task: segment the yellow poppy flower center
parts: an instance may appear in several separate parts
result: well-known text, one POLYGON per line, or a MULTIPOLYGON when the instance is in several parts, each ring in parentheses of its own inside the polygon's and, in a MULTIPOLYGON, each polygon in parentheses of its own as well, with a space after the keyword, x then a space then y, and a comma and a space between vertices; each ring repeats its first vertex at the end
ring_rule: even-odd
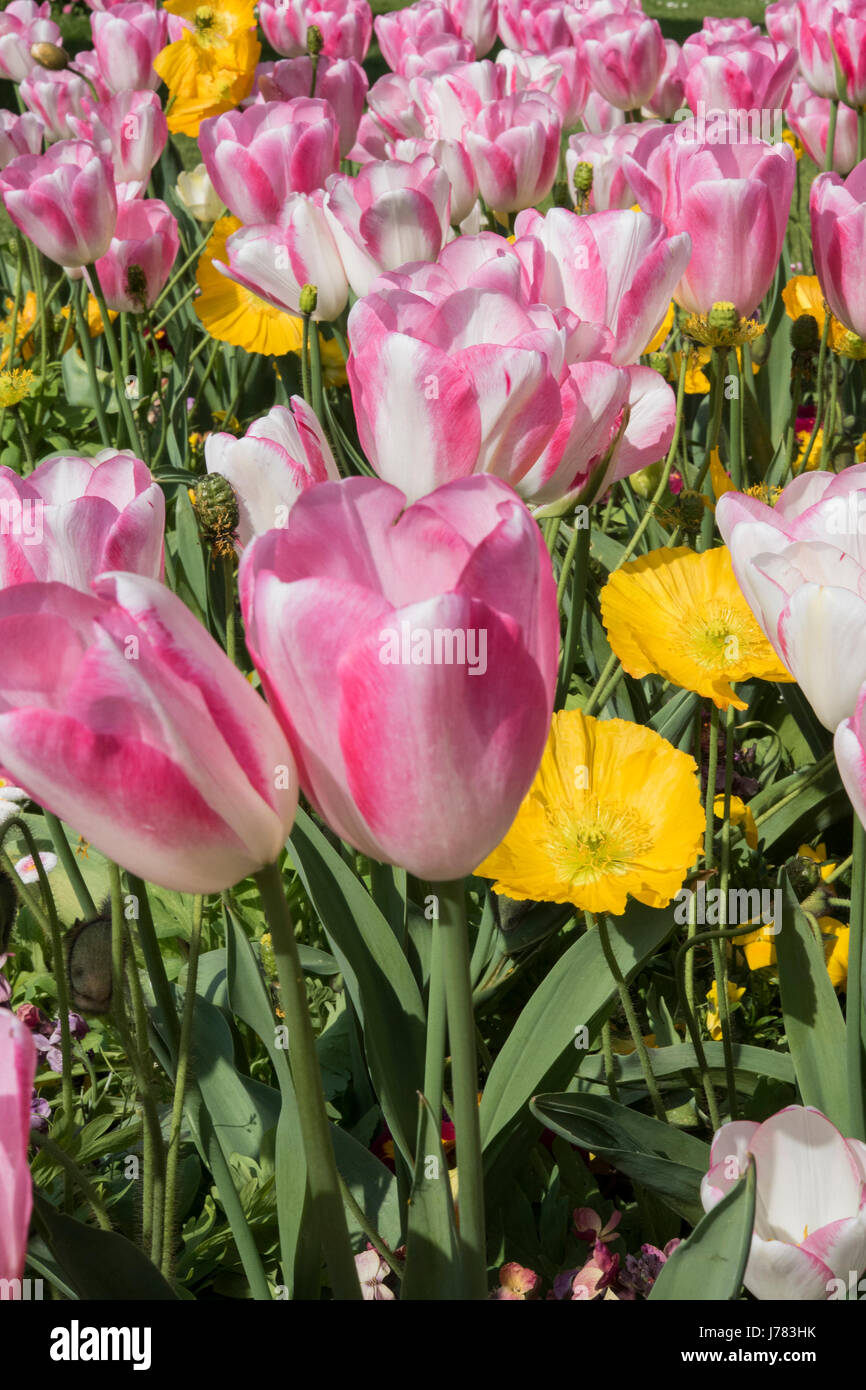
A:
POLYGON ((201 34, 207 33, 215 27, 216 19, 213 10, 210 6, 200 6, 196 11, 194 23, 197 31, 201 34))
POLYGON ((742 616, 725 603, 706 605, 703 610, 696 613, 683 634, 683 646, 692 660, 705 669, 716 672, 742 666, 746 663, 755 645, 754 636, 747 629, 742 616))
POLYGON ((616 805, 602 806, 595 800, 581 817, 570 820, 563 841, 557 848, 564 875, 576 886, 594 882, 604 875, 624 875, 636 859, 651 849, 652 841, 648 826, 633 808, 616 805))

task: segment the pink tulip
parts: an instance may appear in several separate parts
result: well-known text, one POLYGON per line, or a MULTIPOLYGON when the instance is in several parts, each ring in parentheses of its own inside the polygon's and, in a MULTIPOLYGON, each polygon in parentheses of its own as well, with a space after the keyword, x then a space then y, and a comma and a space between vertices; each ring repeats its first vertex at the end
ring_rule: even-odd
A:
POLYGON ((465 147, 460 141, 440 139, 436 140, 404 139, 389 143, 388 157, 410 163, 421 155, 430 156, 447 174, 451 188, 450 219, 452 225, 459 225, 470 214, 476 203, 478 187, 472 162, 465 147))
POLYGON ((38 4, 31 0, 11 0, 0 15, 0 76, 16 82, 22 81, 37 65, 31 54, 33 44, 46 42, 60 45, 62 41, 60 29, 51 18, 51 8, 49 3, 38 4))
POLYGON ((506 48, 533 53, 544 53, 572 44, 572 36, 567 17, 567 7, 552 0, 499 0, 498 25, 499 36, 506 48))
POLYGON ((181 601, 159 582, 126 573, 102 574, 89 596, 60 583, 22 584, 0 591, 0 631, 5 658, 0 675, 0 763, 33 798, 77 830, 100 851, 131 872, 170 889, 192 893, 219 893, 277 858, 293 821, 297 799, 296 775, 289 747, 265 704, 181 601))
POLYGON ((334 59, 351 58, 362 64, 368 50, 372 33, 372 14, 367 0, 259 0, 258 17, 268 43, 280 54, 287 57, 301 56, 307 52, 307 26, 316 26, 322 34, 324 56, 334 59))
POLYGON ((143 0, 133 0, 133 3, 122 4, 107 12, 95 13, 92 18, 93 41, 103 79, 112 93, 134 90, 156 89, 160 80, 153 67, 153 60, 167 43, 167 16, 164 10, 155 8, 143 0))
POLYGON ((697 113, 702 102, 705 109, 759 111, 781 110, 787 100, 797 63, 797 55, 794 49, 775 45, 770 39, 759 39, 747 45, 735 39, 711 44, 704 55, 690 66, 685 83, 685 95, 690 108, 697 113))
MULTIPOLYGON (((355 142, 367 95, 368 78, 360 64, 353 59, 330 59, 320 55, 316 74, 315 97, 329 102, 338 125, 340 156, 348 156, 355 142)), ((271 64, 260 64, 256 71, 256 84, 259 100, 266 102, 286 102, 309 95, 312 81, 312 61, 308 55, 271 64)))
POLYGON ((21 82, 19 89, 21 99, 29 110, 39 118, 43 125, 47 141, 67 140, 73 133, 69 117, 83 117, 88 115, 96 105, 92 92, 84 78, 70 70, 52 71, 42 68, 35 68, 32 73, 21 82))
POLYGON ((205 458, 208 472, 221 474, 232 485, 237 499, 240 519, 236 531, 238 549, 245 547, 255 536, 286 525, 290 509, 304 491, 320 482, 339 481, 339 472, 317 416, 301 397, 292 396, 289 407, 275 406, 261 419, 254 422, 240 440, 227 433, 210 433, 205 442, 205 458))
POLYGON ((798 0, 797 12, 798 16, 797 38, 800 73, 815 94, 825 98, 835 98, 837 94, 836 71, 831 40, 830 15, 825 0, 798 0))
POLYGON ((506 97, 484 109, 471 128, 465 131, 465 142, 474 166, 481 195, 489 207, 501 214, 528 208, 548 195, 556 175, 562 126, 559 112, 552 100, 541 93, 532 92, 506 97))
POLYGON ((446 0, 446 4, 458 34, 472 42, 476 58, 483 58, 494 45, 497 34, 498 12, 498 0, 446 0))
POLYGON ((666 54, 664 40, 658 23, 634 11, 593 21, 581 28, 581 43, 592 84, 603 98, 622 110, 637 110, 652 97, 665 68, 666 54))
MULTIPOLYGON (((414 79, 409 89, 423 115, 424 124, 418 133, 430 138, 444 138, 463 139, 466 127, 474 123, 486 107, 507 94, 507 74, 503 65, 486 60, 455 65, 450 71, 428 75, 427 79, 414 79)), ((381 103, 376 112, 384 119, 387 113, 382 113, 381 103)))
POLYGON ((240 584, 248 645, 271 703, 295 752, 302 788, 332 829, 363 853, 430 881, 449 880, 470 872, 507 831, 538 766, 547 733, 556 677, 559 628, 551 566, 536 525, 509 487, 493 478, 472 478, 452 483, 409 508, 402 492, 375 479, 353 478, 307 490, 291 510, 288 527, 255 539, 241 561, 240 584))
POLYGON ((815 267, 824 295, 833 313, 850 329, 862 337, 866 336, 866 287, 863 282, 861 264, 866 236, 866 161, 861 161, 844 181, 835 173, 820 174, 813 182, 810 195, 811 226, 815 267))
POLYGON ((686 69, 681 49, 673 39, 665 39, 665 65, 654 92, 643 108, 653 116, 667 122, 682 105, 684 97, 686 69))
POLYGON ((348 157, 354 162, 361 164, 383 161, 394 157, 393 142, 390 134, 375 115, 365 111, 360 120, 355 143, 348 157))
POLYGON ((450 214, 450 185, 447 173, 425 154, 409 164, 394 160, 365 166, 355 178, 337 175, 328 180, 324 210, 349 283, 356 295, 365 295, 378 274, 413 261, 435 259, 448 234, 450 214))
POLYGON ((834 753, 841 780, 854 810, 862 825, 866 828, 866 685, 861 689, 853 715, 839 723, 834 734, 834 753))
POLYGON ((20 155, 38 155, 42 150, 43 130, 42 123, 35 115, 28 113, 18 116, 6 110, 0 110, 0 171, 6 168, 9 163, 20 155))
MULTIPOLYGON (((395 73, 387 73, 373 84, 368 94, 369 115, 385 133, 386 139, 415 138, 438 138, 446 133, 440 130, 438 121, 429 116, 419 97, 427 97, 430 84, 427 77, 409 79, 395 73)), ((459 133, 452 138, 459 138, 459 133)))
POLYGON ((111 160, 84 141, 62 141, 40 156, 22 156, 12 161, 0 176, 0 186, 7 212, 14 223, 51 260, 66 267, 83 267, 104 255, 111 241, 117 216, 117 203, 111 160))
POLYGON ((558 109, 564 130, 572 129, 579 123, 589 95, 589 81, 581 55, 576 48, 556 49, 548 55, 535 55, 521 54, 506 48, 497 55, 496 63, 504 67, 507 74, 506 95, 527 91, 540 91, 551 97, 558 109))
MULTIPOLYGON (((808 155, 821 168, 825 168, 831 109, 831 100, 816 96, 804 81, 796 77, 791 88, 786 111, 786 120, 792 131, 801 141, 808 155)), ((844 104, 839 104, 835 133, 832 168, 837 174, 848 175, 857 163, 857 112, 844 104)))
POLYGON ((199 142, 202 156, 213 185, 227 207, 245 224, 276 223, 291 193, 308 193, 323 186, 328 176, 340 167, 336 119, 330 104, 318 99, 299 98, 288 102, 268 102, 209 118, 201 123, 199 142))
POLYGON ((798 46, 798 9, 797 0, 775 0, 765 8, 764 19, 769 35, 777 44, 784 43, 794 48, 798 46))
POLYGON ((839 97, 851 107, 860 108, 866 106, 866 7, 861 0, 849 0, 845 7, 832 8, 830 29, 833 48, 840 67, 837 76, 839 97))
POLYGON ((32 1183, 28 1163, 28 1149, 31 1120, 31 1100, 37 1057, 32 1033, 8 1008, 0 1008, 0 1277, 3 1281, 21 1278, 25 1264, 32 1203, 32 1183))
POLYGON ((515 223, 516 251, 529 267, 539 247, 541 273, 534 286, 535 297, 555 310, 567 308, 580 318, 608 326, 616 342, 610 360, 618 365, 636 362, 664 319, 674 287, 681 278, 691 255, 691 240, 686 232, 668 237, 663 221, 638 211, 610 211, 579 217, 564 208, 552 208, 544 217, 534 209, 520 213, 515 223))
POLYGON ((639 123, 619 124, 606 134, 577 133, 569 138, 566 154, 566 164, 569 192, 572 200, 576 200, 574 177, 578 163, 589 163, 592 167, 593 175, 589 206, 594 211, 600 212, 615 209, 630 209, 638 200, 628 181, 624 165, 624 156, 632 151, 640 140, 647 139, 649 130, 657 130, 663 137, 666 129, 651 121, 639 123))
POLYGON ((713 1139, 709 1171, 701 1183, 701 1199, 705 1212, 713 1209, 746 1171, 751 1158, 754 1164, 757 1186, 754 1229, 743 1282, 750 1293, 759 1300, 824 1301, 836 1290, 836 1297, 846 1294, 851 1270, 857 1278, 866 1267, 866 1145, 856 1139, 846 1139, 824 1114, 812 1107, 790 1105, 763 1122, 737 1121, 722 1125, 713 1139))
POLYGON ((317 304, 312 314, 313 320, 330 322, 339 317, 347 303, 349 285, 335 239, 323 210, 323 194, 317 190, 313 195, 297 194, 288 199, 279 224, 244 227, 230 236, 226 244, 228 263, 215 262, 217 269, 273 306, 291 314, 300 315, 300 294, 305 285, 312 284, 317 288, 317 304))
POLYGON ((866 682, 866 653, 861 638, 866 620, 866 578, 862 556, 863 537, 866 532, 866 465, 855 465, 837 475, 817 470, 801 474, 786 486, 773 509, 743 494, 730 492, 718 500, 716 519, 730 552, 737 581, 761 628, 809 701, 821 723, 831 730, 854 713, 862 685, 866 682))
POLYGON ((157 199, 135 200, 120 202, 114 235, 107 251, 95 264, 109 310, 141 313, 152 307, 167 281, 179 248, 178 222, 165 203, 157 199))
POLYGON ((692 238, 693 252, 685 273, 674 293, 675 300, 690 313, 707 313, 716 302, 733 302, 742 317, 752 315, 769 288, 779 260, 787 224, 796 168, 795 154, 785 142, 771 147, 759 140, 746 143, 695 142, 689 139, 686 122, 675 133, 660 141, 653 134, 645 147, 640 141, 624 160, 626 174, 642 210, 663 218, 671 235, 685 230, 692 238))
MULTIPOLYGON (((626 124, 626 113, 603 99, 597 92, 591 89, 587 100, 582 119, 586 132, 595 136, 605 135, 626 124)), ((639 134, 642 127, 640 123, 635 123, 639 134)))
POLYGON ((7 467, 0 468, 0 585, 4 587, 35 581, 63 583, 86 592, 92 580, 104 570, 123 569, 161 580, 163 573, 164 496, 144 463, 132 455, 106 449, 91 458, 57 454, 45 460, 24 480, 7 467))
MULTIPOLYGON (((374 28, 384 60, 392 71, 409 76, 414 75, 406 71, 405 62, 412 55, 422 56, 426 51, 435 49, 446 37, 459 38, 455 25, 447 8, 433 0, 419 0, 405 9, 383 13, 374 19, 374 28)), ((474 48, 456 61, 472 61, 475 57, 474 48)))
POLYGON ((69 118, 76 138, 89 142, 111 159, 119 200, 138 197, 146 187, 152 170, 159 159, 167 139, 167 122, 157 95, 150 91, 123 91, 102 104, 87 118, 69 118))

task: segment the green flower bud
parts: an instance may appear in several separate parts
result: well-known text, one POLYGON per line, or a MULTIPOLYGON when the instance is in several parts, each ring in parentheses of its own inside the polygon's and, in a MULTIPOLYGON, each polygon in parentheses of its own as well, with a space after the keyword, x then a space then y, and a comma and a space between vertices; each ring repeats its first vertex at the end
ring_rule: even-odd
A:
POLYGON ((804 314, 795 319, 791 329, 791 340, 793 348, 800 352, 817 352, 820 344, 820 335, 817 321, 812 315, 804 314))
POLYGON ((670 380, 670 363, 666 353, 659 351, 655 351, 649 355, 649 364, 652 368, 660 373, 666 380, 670 380))
POLYGON ((112 957, 112 927, 109 907, 106 903, 99 918, 77 922, 64 938, 67 972, 71 1001, 76 1009, 86 1013, 101 1014, 110 1012, 113 980, 112 957))
POLYGON ((193 505, 201 527, 206 537, 211 540, 231 536, 237 528, 239 517, 237 498, 231 485, 225 477, 216 473, 208 473, 196 481, 193 505))
POLYGON ((321 29, 315 25, 310 25, 307 30, 306 41, 306 45, 307 53, 312 57, 316 57, 322 52, 324 41, 321 29))
POLYGON ((318 294, 316 285, 307 283, 301 289, 299 299, 299 306, 301 314, 308 315, 313 314, 317 306, 318 294))
POLYGON ((593 182, 593 167, 591 163, 584 161, 580 161, 576 166, 573 177, 574 186, 578 194, 588 195, 592 188, 593 182))
POLYGON ((62 47, 51 42, 44 41, 35 43, 30 47, 30 57, 40 66, 51 71, 59 71, 67 68, 70 61, 69 56, 62 47))
POLYGON ((804 856, 797 855, 788 860, 785 866, 792 887, 799 901, 802 901, 822 883, 820 865, 815 861, 804 856))

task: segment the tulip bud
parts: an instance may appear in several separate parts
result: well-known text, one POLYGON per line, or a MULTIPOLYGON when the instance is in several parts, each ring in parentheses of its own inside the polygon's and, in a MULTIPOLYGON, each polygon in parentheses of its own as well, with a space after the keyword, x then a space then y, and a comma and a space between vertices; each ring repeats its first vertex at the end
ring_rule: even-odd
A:
POLYGON ((299 300, 299 307, 302 315, 310 315, 314 313, 316 309, 318 301, 318 291, 316 286, 311 284, 306 284, 301 288, 299 300))
POLYGON ((234 555, 234 539, 239 520, 239 511, 236 495, 229 481, 219 473, 209 473, 196 482, 193 505, 205 538, 213 548, 215 555, 234 555))
POLYGON ((75 1008, 90 1013, 100 1014, 110 1012, 113 980, 112 959, 112 929, 110 907, 106 903, 99 917, 76 923, 65 938, 66 967, 70 990, 70 999, 75 1008))
POLYGON ((68 67, 70 61, 69 56, 61 46, 50 42, 37 42, 30 47, 30 57, 41 67, 54 71, 59 71, 68 67))
POLYGON ((791 338, 792 346, 797 352, 806 353, 816 352, 819 348, 820 338, 817 321, 812 315, 804 314, 795 319, 791 329, 791 338))

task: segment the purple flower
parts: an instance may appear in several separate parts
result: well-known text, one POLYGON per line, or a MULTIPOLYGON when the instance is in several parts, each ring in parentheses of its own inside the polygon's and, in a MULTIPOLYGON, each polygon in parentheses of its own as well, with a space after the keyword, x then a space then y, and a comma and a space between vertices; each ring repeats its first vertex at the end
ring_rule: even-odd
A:
POLYGON ((667 1259, 681 1241, 673 1239, 661 1250, 648 1243, 642 1245, 640 1256, 626 1255, 624 1269, 620 1272, 618 1289, 619 1297, 624 1300, 633 1300, 637 1298, 647 1298, 659 1274, 667 1259))

